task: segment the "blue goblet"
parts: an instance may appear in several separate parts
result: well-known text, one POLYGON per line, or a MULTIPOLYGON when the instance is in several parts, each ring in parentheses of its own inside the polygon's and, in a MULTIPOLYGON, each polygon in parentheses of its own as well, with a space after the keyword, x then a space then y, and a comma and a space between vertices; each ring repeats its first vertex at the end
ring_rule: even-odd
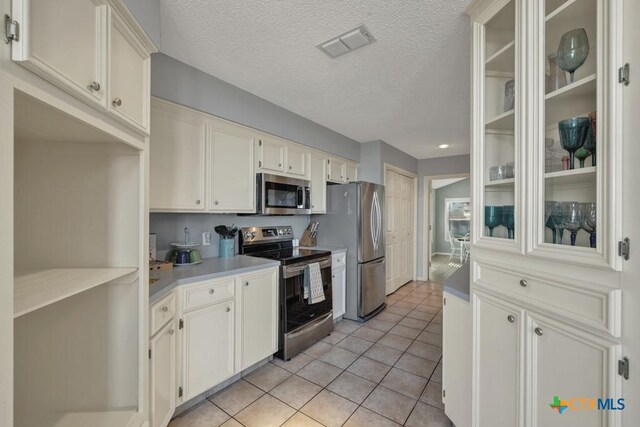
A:
POLYGON ((590 248, 596 248, 596 203, 580 203, 581 215, 581 228, 590 234, 590 248))
POLYGON ((507 205, 502 207, 502 219, 501 223, 507 230, 509 239, 514 239, 515 217, 515 211, 513 205, 507 205))
POLYGON ((564 149, 570 153, 570 169, 574 169, 575 152, 585 144, 588 134, 590 126, 590 122, 588 117, 576 117, 564 120, 563 120, 558 123, 561 144, 564 149))
POLYGON ((595 117, 592 121, 591 115, 596 113, 590 113, 590 125, 588 135, 583 147, 581 147, 591 152, 592 166, 596 166, 596 138, 595 131, 594 126, 595 128, 595 121, 594 123, 595 117))
POLYGON ((563 240, 564 224, 564 214, 565 208, 563 204, 559 202, 554 202, 555 204, 552 211, 551 216, 551 220, 555 228, 557 237, 559 238, 557 242, 555 238, 552 243, 556 243, 562 244, 563 240))
POLYGON ((553 201, 545 201, 545 227, 550 229, 552 234, 552 241, 554 244, 557 243, 557 232, 555 227, 555 223, 553 219, 553 214, 557 204, 557 202, 553 201))
POLYGON ((489 230, 489 236, 493 238, 493 229, 501 224, 502 218, 502 206, 485 206, 485 224, 489 230))
POLYGON ((582 211, 579 203, 572 201, 570 202, 563 202, 564 206, 564 216, 563 218, 564 228, 571 232, 571 246, 576 246, 576 241, 577 233, 582 227, 582 211))

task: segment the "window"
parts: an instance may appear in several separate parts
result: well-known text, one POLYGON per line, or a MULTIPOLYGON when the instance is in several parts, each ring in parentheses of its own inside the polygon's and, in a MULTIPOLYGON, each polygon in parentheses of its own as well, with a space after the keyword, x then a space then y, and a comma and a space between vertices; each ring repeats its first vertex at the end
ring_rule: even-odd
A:
POLYGON ((449 234, 449 230, 454 237, 461 238, 470 233, 471 207, 469 198, 445 198, 444 213, 444 226, 445 241, 450 241, 449 234))

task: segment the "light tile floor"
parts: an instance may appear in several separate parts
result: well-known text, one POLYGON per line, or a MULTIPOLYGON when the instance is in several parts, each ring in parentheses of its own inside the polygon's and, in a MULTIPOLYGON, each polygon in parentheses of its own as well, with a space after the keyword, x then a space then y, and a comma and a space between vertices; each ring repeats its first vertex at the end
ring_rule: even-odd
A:
POLYGON ((337 323, 332 334, 288 362, 276 359, 172 420, 169 427, 202 427, 235 426, 258 427, 279 426, 294 427, 317 426, 332 427, 336 426, 354 427, 397 426, 448 427, 452 425, 444 413, 442 399, 442 285, 428 282, 410 282, 387 297, 387 308, 373 319, 363 324, 347 320, 337 323))
POLYGON ((431 263, 429 276, 431 281, 437 283, 442 283, 463 265, 459 260, 459 257, 453 257, 450 261, 448 255, 433 255, 431 259, 431 263))

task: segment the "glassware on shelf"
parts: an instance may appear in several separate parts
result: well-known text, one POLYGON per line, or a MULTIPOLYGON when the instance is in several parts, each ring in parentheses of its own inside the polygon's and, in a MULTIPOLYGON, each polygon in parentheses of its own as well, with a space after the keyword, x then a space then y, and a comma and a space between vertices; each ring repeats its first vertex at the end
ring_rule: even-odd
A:
POLYGON ((589 134, 585 143, 585 148, 591 152, 592 166, 596 166, 596 134, 597 136, 596 129, 596 112, 594 111, 588 114, 590 124, 590 130, 589 134))
POLYGON ((561 69, 570 73, 570 81, 572 84, 575 80, 575 71, 583 65, 587 58, 589 53, 589 43, 587 34, 584 28, 578 28, 565 33, 561 38, 558 48, 557 57, 557 61, 558 65, 561 69))
POLYGON ((565 72, 560 69, 558 65, 557 58, 557 53, 549 55, 547 59, 549 64, 549 72, 546 76, 545 87, 545 93, 547 94, 554 91, 559 89, 567 85, 567 81, 565 72))
POLYGON ((504 172, 505 179, 515 178, 515 163, 513 162, 509 162, 503 167, 505 167, 504 172))
POLYGON ((581 229, 582 225, 582 213, 580 203, 573 201, 568 202, 562 202, 564 206, 563 209, 564 216, 563 221, 564 228, 571 232, 571 246, 575 246, 576 242, 577 232, 581 229))
POLYGON ((569 168, 574 170, 574 154, 579 148, 583 146, 587 138, 590 126, 590 122, 588 117, 575 117, 569 119, 563 120, 558 123, 561 144, 563 148, 569 152, 569 168))
POLYGON ((506 205, 502 207, 502 219, 501 223, 507 230, 509 240, 514 238, 515 218, 515 211, 513 205, 506 205))
POLYGON ((515 109, 515 80, 510 80, 505 83, 504 109, 504 113, 505 112, 515 109))
MULTIPOLYGON (((592 154, 589 150, 585 148, 587 144, 585 141, 585 144, 577 150, 576 149, 575 155, 574 153, 575 158, 579 160, 580 168, 584 168, 585 166, 585 160, 592 154)), ((591 134, 591 132, 589 129, 588 133, 591 134)), ((587 140, 588 142, 588 137, 587 140)))
POLYGON ((545 173, 549 173, 559 171, 563 169, 562 164, 562 159, 566 151, 561 148, 556 142, 553 138, 545 138, 545 173))
POLYGON ((554 211, 558 203, 554 201, 545 201, 545 227, 550 229, 552 234, 552 241, 555 245, 557 242, 557 232, 553 216, 554 211))
POLYGON ((504 165, 498 165, 496 166, 492 166, 490 169, 490 181, 495 181, 502 180, 506 178, 506 166, 504 165))
MULTIPOLYGON (((557 243, 562 244, 563 240, 564 227, 565 207, 563 203, 559 202, 550 202, 554 204, 551 215, 551 219, 554 225, 556 232, 557 237, 559 238, 557 243)), ((557 241, 554 239, 554 244, 557 241)))
POLYGON ((485 206, 485 224, 489 230, 489 236, 493 238, 493 229, 501 224, 502 220, 502 206, 485 206))
POLYGON ((562 164, 562 170, 569 170, 570 168, 570 158, 567 154, 567 156, 563 156, 561 160, 562 164))
POLYGON ((589 202, 591 203, 580 203, 581 215, 581 228, 590 234, 590 248, 596 248, 596 203, 589 202))

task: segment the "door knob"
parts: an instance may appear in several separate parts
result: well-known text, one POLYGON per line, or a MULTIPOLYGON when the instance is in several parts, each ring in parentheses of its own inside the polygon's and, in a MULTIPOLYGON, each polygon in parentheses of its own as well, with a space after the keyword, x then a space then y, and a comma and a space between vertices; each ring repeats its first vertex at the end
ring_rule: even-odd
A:
POLYGON ((122 100, 118 97, 116 97, 112 102, 112 103, 114 107, 118 107, 122 105, 122 100))
POLYGON ((542 328, 538 327, 536 327, 534 331, 535 331, 535 332, 538 336, 542 336, 543 335, 543 331, 542 328))
POLYGON ((90 90, 95 91, 95 92, 100 91, 101 87, 101 85, 96 81, 94 81, 90 83, 88 87, 89 87, 90 90))

